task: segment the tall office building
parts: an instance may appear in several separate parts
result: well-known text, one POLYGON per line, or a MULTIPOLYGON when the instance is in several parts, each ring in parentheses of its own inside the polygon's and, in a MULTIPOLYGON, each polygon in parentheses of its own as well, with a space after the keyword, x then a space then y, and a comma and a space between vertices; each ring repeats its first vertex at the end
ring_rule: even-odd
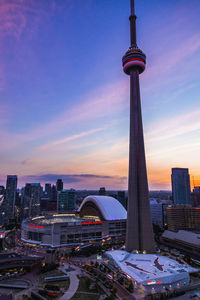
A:
POLYGON ((31 197, 29 211, 29 215, 32 216, 36 216, 40 214, 40 201, 42 193, 42 188, 40 184, 41 183, 31 183, 31 197))
POLYGON ((137 250, 140 252, 153 252, 155 248, 155 242, 154 244, 152 225, 148 190, 148 186, 146 166, 144 144, 142 119, 140 97, 139 74, 145 70, 146 62, 146 56, 138 47, 136 41, 136 17, 134 7, 134 0, 131 0, 131 13, 130 17, 131 45, 125 54, 122 59, 123 69, 126 74, 130 76, 130 130, 129 153, 129 170, 128 193, 127 223, 126 238, 126 250, 129 251, 137 250))
POLYGON ((171 177, 172 185, 172 195, 174 204, 189 204, 191 203, 190 198, 190 191, 191 193, 190 186, 190 177, 188 172, 188 168, 172 168, 172 173, 171 177))
POLYGON ((31 184, 29 183, 27 183, 24 188, 23 187, 21 191, 22 195, 22 203, 21 212, 22 220, 28 217, 29 217, 29 210, 31 198, 31 184))
POLYGON ((127 209, 127 202, 126 204, 127 201, 126 200, 125 191, 118 191, 117 194, 117 198, 118 200, 124 207, 125 208, 127 209))
POLYGON ((47 183, 45 185, 45 196, 48 196, 46 197, 51 198, 51 184, 47 183))
POLYGON ((74 210, 75 208, 75 192, 72 188, 71 190, 63 190, 59 192, 58 193, 57 211, 60 213, 62 213, 74 210))
POLYGON ((99 191, 99 195, 103 195, 101 196, 105 195, 104 196, 106 195, 106 191, 105 187, 100 187, 99 191))
POLYGON ((63 189, 63 183, 62 179, 57 179, 56 186, 57 191, 62 191, 63 189))
POLYGON ((6 205, 5 194, 5 190, 4 186, 0 186, 0 225, 4 225, 5 223, 6 214, 5 216, 6 209, 6 205))
POLYGON ((7 221, 12 220, 15 218, 15 203, 16 199, 17 185, 17 176, 15 175, 9 175, 7 176, 6 189, 6 211, 7 221))
POLYGON ((182 230, 199 231, 200 227, 200 208, 198 207, 193 207, 190 205, 172 205, 167 207, 168 226, 168 230, 175 231, 182 230))
POLYGON ((4 195, 5 191, 5 190, 4 186, 0 186, 0 195, 4 195))
POLYGON ((40 214, 40 201, 42 194, 42 188, 40 184, 41 183, 27 183, 25 187, 25 188, 22 189, 22 211, 21 216, 22 214, 22 219, 24 219, 31 216, 36 216, 40 214))
POLYGON ((51 194, 51 200, 57 202, 57 190, 55 185, 52 185, 51 194))
POLYGON ((163 228, 164 224, 163 216, 164 216, 163 210, 164 208, 162 203, 158 203, 155 199, 151 199, 153 200, 150 200, 150 207, 151 211, 152 223, 159 226, 161 228, 163 228))
POLYGON ((191 195, 192 199, 192 205, 195 207, 200 207, 200 186, 196 186, 196 188, 195 186, 191 195))

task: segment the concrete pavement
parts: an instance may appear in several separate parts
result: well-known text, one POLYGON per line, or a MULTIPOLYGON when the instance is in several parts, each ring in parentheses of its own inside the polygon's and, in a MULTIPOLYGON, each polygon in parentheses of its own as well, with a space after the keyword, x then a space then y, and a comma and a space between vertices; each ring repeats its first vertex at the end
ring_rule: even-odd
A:
MULTIPOLYGON (((66 300, 71 299, 76 292, 78 288, 79 284, 79 280, 77 276, 79 273, 80 275, 80 270, 77 268, 73 266, 74 270, 66 274, 68 274, 70 278, 70 285, 68 289, 60 299, 61 300, 66 300)), ((64 267, 60 268, 61 271, 65 273, 66 273, 67 263, 64 267)))

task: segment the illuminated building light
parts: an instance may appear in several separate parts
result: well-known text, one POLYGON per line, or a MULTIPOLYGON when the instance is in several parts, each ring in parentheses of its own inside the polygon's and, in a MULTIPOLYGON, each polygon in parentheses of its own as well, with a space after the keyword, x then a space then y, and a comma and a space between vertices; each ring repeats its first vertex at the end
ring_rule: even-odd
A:
POLYGON ((33 220, 37 220, 38 219, 45 218, 45 216, 38 216, 31 219, 33 220))
POLYGON ((86 225, 97 224, 102 224, 102 221, 90 221, 88 222, 81 222, 82 225, 86 225))
POLYGON ((94 216, 84 215, 83 218, 88 219, 96 220, 100 220, 98 216, 94 216))
POLYGON ((70 216, 75 216, 75 214, 55 214, 52 216, 57 217, 63 217, 61 216, 65 217, 70 216))
POLYGON ((147 281, 146 283, 149 285, 158 284, 164 283, 161 281, 147 281))
POLYGON ((146 283, 149 285, 156 284, 156 281, 147 281, 146 283))
POLYGON ((33 225, 29 225, 29 227, 33 228, 44 229, 44 226, 33 225))
POLYGON ((144 63, 145 65, 146 63, 143 59, 136 57, 138 58, 131 58, 127 60, 123 63, 123 67, 126 63, 133 61, 140 61, 144 63))
POLYGON ((127 278, 133 281, 135 280, 127 273, 126 274, 127 278))

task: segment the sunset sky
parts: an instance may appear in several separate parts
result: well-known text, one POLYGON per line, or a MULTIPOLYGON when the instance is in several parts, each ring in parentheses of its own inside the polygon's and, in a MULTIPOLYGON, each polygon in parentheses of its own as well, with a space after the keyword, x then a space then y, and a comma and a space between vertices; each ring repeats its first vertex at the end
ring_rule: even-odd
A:
MULTIPOLYGON (((129 45, 129 0, 0 0, 0 183, 5 185, 7 173, 19 175, 19 187, 28 182, 55 182, 57 178, 64 178, 65 188, 86 189, 98 189, 101 185, 109 189, 127 189, 129 121, 129 77, 123 73, 121 59, 129 45)), ((149 184, 150 189, 171 189, 171 167, 187 167, 193 180, 200 179, 200 4, 200 0, 135 0, 137 19, 137 37, 138 45, 147 56, 147 69, 140 77, 140 82, 145 142, 149 184)))

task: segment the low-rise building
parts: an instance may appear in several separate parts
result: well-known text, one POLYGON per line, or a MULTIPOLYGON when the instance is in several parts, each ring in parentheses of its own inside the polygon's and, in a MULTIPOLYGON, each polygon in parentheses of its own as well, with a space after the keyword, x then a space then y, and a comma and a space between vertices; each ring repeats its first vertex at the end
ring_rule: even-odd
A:
POLYGON ((176 232, 168 230, 167 231, 166 229, 162 235, 162 239, 163 243, 171 247, 173 247, 181 250, 194 255, 194 256, 199 258, 200 260, 200 233, 197 233, 189 231, 184 230, 180 230, 176 232))
POLYGON ((183 230, 200 231, 200 207, 193 207, 190 205, 172 205, 167 207, 167 209, 168 229, 174 231, 183 230))
POLYGON ((189 274, 198 270, 185 264, 181 264, 174 260, 167 258, 169 257, 153 254, 137 254, 131 253, 121 250, 115 250, 113 251, 109 251, 105 253, 109 260, 108 265, 111 264, 112 268, 115 268, 116 272, 121 273, 133 282, 135 288, 143 286, 148 293, 150 292, 154 293, 163 291, 177 289, 189 285, 190 277, 189 279, 189 274))

